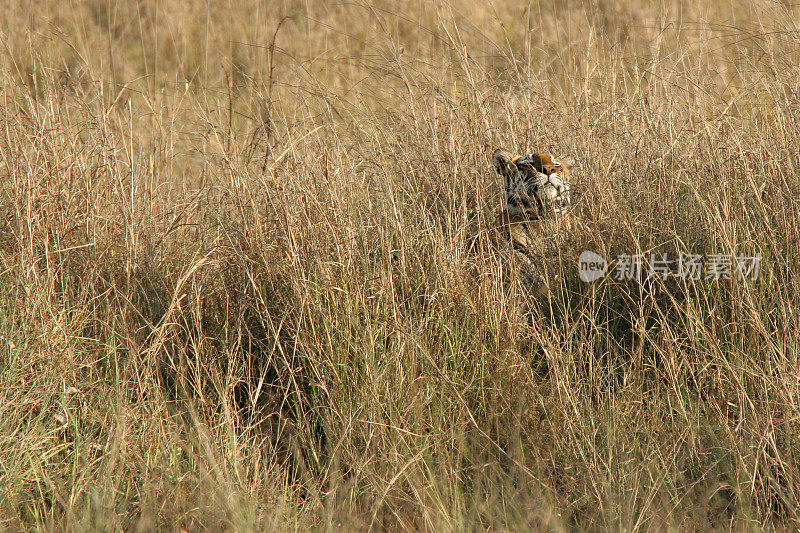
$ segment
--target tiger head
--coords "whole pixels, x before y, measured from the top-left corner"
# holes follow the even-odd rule
[[[551,215],[558,216],[564,214],[571,204],[568,161],[558,161],[550,153],[534,153],[523,156],[513,156],[505,150],[499,149],[494,152],[492,162],[497,173],[505,178],[505,209],[509,215],[536,219]]]

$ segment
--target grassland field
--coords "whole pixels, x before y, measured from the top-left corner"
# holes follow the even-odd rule
[[[775,0],[682,2],[665,0],[395,1],[6,0],[0,17],[0,530],[203,531],[410,531],[795,530],[800,528],[800,24],[800,4]],[[490,165],[497,147],[574,157],[572,224],[546,224],[524,264],[499,244],[494,225],[503,201],[503,184]],[[603,276],[590,284],[579,280],[578,255],[587,249],[613,261],[624,254],[676,258],[685,255],[761,258],[757,277]],[[531,291],[530,269],[536,270],[545,290]]]

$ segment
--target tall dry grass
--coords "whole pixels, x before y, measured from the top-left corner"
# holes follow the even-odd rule
[[[414,2],[340,3],[156,1],[10,1],[1,13],[0,200],[0,521],[4,529],[404,529],[408,530],[759,529],[800,527],[798,224],[800,38],[797,6],[775,2],[541,2],[531,3]],[[542,297],[528,293],[525,272],[490,238],[503,193],[488,161],[497,146],[520,151],[538,149],[575,157],[576,223],[548,234],[541,254],[531,253],[548,286]],[[669,280],[579,282],[575,262],[585,248],[613,258],[622,253],[761,254],[758,281]]]

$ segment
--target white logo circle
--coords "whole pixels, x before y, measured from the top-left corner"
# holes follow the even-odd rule
[[[578,260],[578,270],[579,278],[584,282],[591,282],[601,278],[605,275],[608,269],[608,264],[605,258],[594,252],[586,250],[581,253]]]

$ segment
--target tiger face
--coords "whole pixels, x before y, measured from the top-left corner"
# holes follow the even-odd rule
[[[498,173],[505,178],[505,210],[509,216],[524,217],[532,220],[549,216],[559,216],[565,213],[571,204],[570,188],[568,183],[569,173],[568,162],[556,160],[550,153],[534,153],[523,156],[513,156],[505,150],[497,149],[493,156],[493,166]]]

